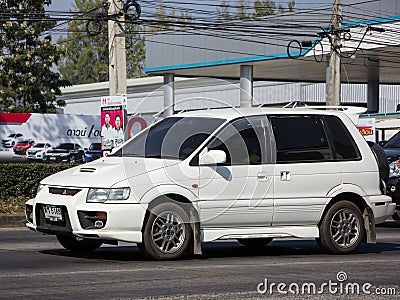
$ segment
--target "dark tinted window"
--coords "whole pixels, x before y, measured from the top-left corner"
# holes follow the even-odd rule
[[[101,144],[99,143],[93,143],[89,146],[89,150],[98,151],[102,150],[101,149]]]
[[[271,163],[271,152],[270,148],[266,149],[265,135],[268,134],[268,120],[264,117],[252,117],[254,118],[241,119],[227,125],[208,146],[208,150],[223,150],[227,156],[226,165],[242,165],[268,163]]]
[[[62,144],[61,144],[56,148],[60,149],[69,150],[73,150],[74,148],[74,144],[70,143],[64,143]]]
[[[338,160],[351,160],[360,159],[361,157],[360,153],[352,137],[345,126],[339,118],[333,116],[329,116],[325,118],[325,120],[333,145],[335,158]]]
[[[394,136],[389,139],[387,143],[382,147],[384,148],[400,148],[400,132],[399,132],[394,135]]]
[[[163,120],[138,135],[122,148],[115,153],[114,156],[128,156],[154,158],[177,159],[184,160],[207,139],[219,126],[223,124],[225,120],[214,118],[188,117],[171,117]]]
[[[302,162],[317,162],[329,160],[332,160],[332,155],[322,121],[319,116],[274,116],[270,118],[277,148],[277,163]]]

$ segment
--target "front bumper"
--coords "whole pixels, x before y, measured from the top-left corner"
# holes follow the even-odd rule
[[[13,141],[4,141],[2,142],[3,146],[8,148],[13,147],[14,144]]]
[[[14,153],[18,155],[26,155],[26,150],[14,150]]]
[[[68,162],[69,160],[69,156],[67,155],[46,155],[45,160],[47,162]]]
[[[29,204],[33,205],[31,222],[28,221],[26,225],[30,229],[47,234],[61,234],[70,233],[83,238],[91,238],[112,241],[118,241],[142,243],[142,228],[147,208],[148,207],[138,203],[113,204],[97,203],[82,203],[78,205],[72,201],[75,196],[65,196],[59,195],[57,199],[39,200],[31,200]],[[63,221],[52,221],[45,218],[43,208],[46,204],[62,208]],[[85,219],[89,218],[97,212],[106,213],[106,220],[102,219],[105,225],[99,229],[94,226],[88,226],[89,221]],[[67,201],[60,201],[60,199],[67,199]]]
[[[393,178],[389,178],[387,189],[387,193],[398,206],[400,206],[400,178],[392,177]]]

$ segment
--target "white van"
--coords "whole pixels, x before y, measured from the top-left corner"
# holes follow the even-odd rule
[[[344,113],[308,109],[234,108],[187,112],[163,119],[126,142],[119,150],[105,158],[52,175],[42,181],[35,198],[28,201],[26,206],[27,226],[35,231],[56,235],[61,245],[72,251],[93,251],[104,243],[135,242],[146,256],[155,259],[174,259],[186,252],[201,253],[201,243],[227,239],[236,239],[244,245],[253,246],[265,245],[275,238],[315,238],[321,246],[334,253],[352,253],[363,242],[375,243],[375,224],[380,223],[393,214],[395,206],[390,197],[386,196],[384,186],[381,182],[377,160],[368,145],[349,118]]]

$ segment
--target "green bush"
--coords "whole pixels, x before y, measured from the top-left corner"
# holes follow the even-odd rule
[[[61,164],[25,163],[9,163],[7,164],[0,164],[0,200],[6,200],[10,198],[18,198],[20,197],[29,198],[35,195],[39,182],[46,177],[66,169],[70,168],[75,165],[67,164]]]

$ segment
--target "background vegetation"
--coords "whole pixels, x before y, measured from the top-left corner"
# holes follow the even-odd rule
[[[25,202],[30,198],[34,197],[40,181],[46,177],[74,166],[70,164],[54,164],[32,163],[28,164],[16,163],[11,163],[7,164],[1,164],[0,173],[0,213],[14,214],[17,213],[23,213]]]
[[[56,96],[61,95],[61,88],[71,84],[63,78],[61,74],[52,69],[54,65],[58,64],[62,54],[60,48],[52,43],[51,36],[49,30],[57,24],[46,15],[44,6],[50,4],[50,0],[1,0],[0,6],[0,111],[13,112],[38,112],[42,113],[55,111],[56,106],[65,106],[65,102],[61,100],[56,100]]]

